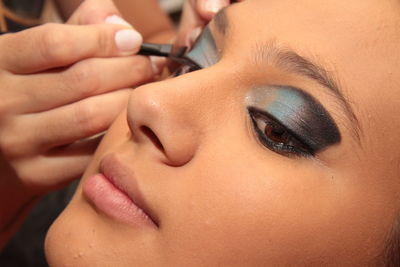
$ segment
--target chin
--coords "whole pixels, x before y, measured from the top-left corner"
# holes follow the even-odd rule
[[[93,248],[92,241],[90,241],[90,233],[84,234],[82,227],[77,229],[78,223],[74,220],[74,216],[69,216],[68,207],[53,223],[46,236],[45,243],[45,253],[48,264],[53,267],[62,266],[72,266],[76,267],[85,266],[99,266],[95,261],[97,257],[95,252],[90,248]]]
[[[116,266],[120,267],[127,266],[163,266],[161,259],[158,256],[156,243],[159,241],[154,231],[144,227],[134,227],[117,222],[96,212],[87,201],[85,201],[79,188],[72,200],[67,207],[53,223],[46,236],[45,243],[45,251],[48,264],[53,267],[64,266],[83,267],[94,266],[98,267],[105,266]]]

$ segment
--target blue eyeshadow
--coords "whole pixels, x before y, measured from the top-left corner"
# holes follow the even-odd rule
[[[249,105],[259,111],[274,119],[281,124],[300,140],[307,145],[315,152],[317,152],[329,146],[341,142],[341,136],[336,124],[332,118],[322,105],[313,97],[302,90],[288,86],[267,86],[257,88],[252,91],[249,96],[250,101]]]
[[[217,63],[220,59],[220,54],[218,50],[214,39],[208,26],[207,26],[200,35],[196,41],[193,45],[192,49],[188,52],[187,57],[195,62],[202,68],[209,67]]]

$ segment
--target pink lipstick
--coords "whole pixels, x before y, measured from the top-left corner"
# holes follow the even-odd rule
[[[157,224],[143,199],[136,182],[134,174],[130,169],[125,167],[118,157],[114,154],[110,154],[103,158],[100,164],[100,173],[94,175],[85,180],[82,185],[83,193],[88,200],[95,208],[99,212],[104,214],[109,217],[118,221],[132,225],[136,225],[157,227]]]

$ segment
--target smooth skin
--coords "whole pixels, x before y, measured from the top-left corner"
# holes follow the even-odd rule
[[[344,266],[382,266],[381,254],[400,208],[399,172],[400,160],[400,122],[398,118],[400,103],[400,56],[398,48],[400,41],[400,2],[395,0],[322,1],[318,0],[281,1],[249,0],[228,7],[229,33],[223,37],[213,25],[212,31],[222,52],[222,59],[211,67],[168,80],[139,87],[131,94],[127,111],[122,113],[103,140],[82,181],[97,173],[100,160],[110,154],[131,169],[137,178],[132,181],[139,189],[148,206],[158,218],[160,228],[154,228],[124,224],[98,212],[82,193],[81,186],[69,205],[49,231],[46,243],[47,258],[51,266]],[[326,108],[337,124],[342,136],[341,142],[324,150],[309,158],[287,157],[264,147],[255,136],[247,110],[246,98],[255,86],[288,85],[299,87],[313,96]],[[337,77],[360,125],[360,141],[353,133],[354,122],[348,119],[337,99],[326,89],[309,78],[254,56],[256,45],[273,44],[292,49],[320,64]],[[149,134],[149,129],[160,142],[160,147]]]

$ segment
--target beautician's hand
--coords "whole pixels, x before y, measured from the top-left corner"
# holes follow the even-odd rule
[[[178,35],[175,43],[178,45],[190,46],[190,45],[198,35],[203,27],[211,20],[218,11],[227,6],[232,2],[240,2],[245,0],[229,1],[231,0],[186,0],[184,4],[182,18],[179,27],[178,31]]]
[[[98,139],[82,140],[107,129],[128,99],[129,89],[121,90],[117,89],[136,86],[152,79],[153,71],[148,58],[139,56],[128,56],[137,52],[142,41],[141,36],[117,16],[118,12],[110,0],[92,0],[84,3],[69,20],[69,25],[55,24],[48,24],[17,33],[7,34],[0,36],[0,145],[1,152],[0,167],[0,195],[8,188],[19,188],[27,194],[40,195],[48,191],[58,188],[71,180],[80,176],[86,167],[97,144]]]

